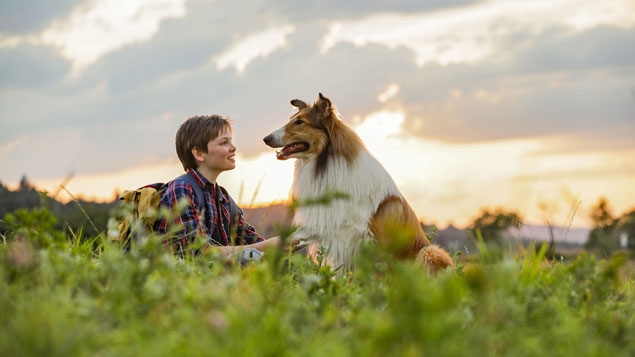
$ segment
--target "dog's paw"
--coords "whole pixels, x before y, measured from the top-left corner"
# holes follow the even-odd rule
[[[450,255],[442,248],[437,245],[432,244],[425,247],[421,249],[416,258],[416,261],[421,263],[427,268],[431,275],[435,276],[438,271],[441,271],[454,266],[454,263]]]

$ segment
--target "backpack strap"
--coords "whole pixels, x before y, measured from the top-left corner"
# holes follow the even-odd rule
[[[199,184],[193,176],[186,172],[186,173],[177,178],[178,179],[182,179],[188,183],[193,189],[194,191],[194,198],[196,202],[200,209],[204,209],[205,208],[204,199],[204,195],[203,190]]]
[[[203,189],[201,188],[199,184],[193,176],[187,172],[176,179],[182,179],[188,183],[194,190],[194,196],[198,206],[204,209],[205,206]],[[225,196],[229,198],[230,208],[230,226],[235,226],[236,222],[236,217],[238,213],[238,207],[236,203],[226,190],[226,189],[218,185],[218,186],[222,191]]]
[[[235,226],[236,220],[236,218],[238,214],[238,207],[236,203],[233,199],[228,193],[225,188],[224,188],[219,185],[218,187],[220,188],[225,195],[229,198],[230,208],[230,224],[231,226]]]

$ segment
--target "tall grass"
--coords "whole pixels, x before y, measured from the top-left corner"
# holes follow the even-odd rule
[[[11,233],[0,244],[0,354],[4,356],[74,356],[275,355],[356,356],[360,355],[469,356],[630,356],[635,355],[635,287],[631,265],[621,254],[602,261],[583,254],[571,263],[547,261],[544,247],[513,253],[488,251],[483,244],[480,253],[458,263],[456,268],[432,278],[414,263],[395,261],[371,246],[362,252],[355,271],[341,277],[324,264],[279,251],[267,251],[264,261],[241,268],[218,258],[179,259],[165,252],[156,236],[141,240],[126,253],[102,235],[88,236],[76,231],[71,240],[63,232],[55,231],[46,210],[33,210],[25,218],[10,220]]]

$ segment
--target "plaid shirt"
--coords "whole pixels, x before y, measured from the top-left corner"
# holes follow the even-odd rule
[[[240,245],[251,244],[265,239],[257,234],[254,227],[245,221],[243,212],[239,207],[235,221],[234,232],[230,232],[230,201],[227,193],[221,186],[210,182],[196,170],[191,169],[187,172],[194,177],[196,182],[203,188],[205,206],[202,210],[194,197],[195,193],[192,187],[182,179],[169,182],[168,186],[161,199],[160,206],[172,208],[174,216],[171,223],[162,218],[155,224],[155,231],[166,234],[172,224],[182,227],[168,242],[176,252],[183,252],[189,244],[193,242],[197,235],[207,237],[209,244],[219,246]],[[176,206],[179,200],[185,198],[191,203],[181,212],[176,212]],[[213,234],[215,227],[220,227],[217,233]],[[193,251],[195,255],[199,251]]]

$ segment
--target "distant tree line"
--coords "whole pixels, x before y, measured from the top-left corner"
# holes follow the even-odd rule
[[[603,257],[607,257],[620,250],[635,250],[635,208],[620,215],[614,215],[607,199],[603,197],[590,209],[590,219],[594,223],[584,247],[587,251]],[[486,243],[500,246],[508,238],[505,234],[508,228],[523,224],[523,218],[517,213],[510,210],[485,208],[480,213],[467,230],[474,238],[479,237]],[[553,233],[552,235],[547,255],[553,256],[555,247]]]
[[[614,215],[607,198],[600,198],[597,203],[593,206],[590,213],[590,217],[593,223],[593,228],[590,233],[585,248],[607,256],[621,249],[635,250],[635,208],[619,216]]]
[[[43,207],[49,210],[57,219],[56,228],[64,231],[77,233],[81,231],[86,235],[92,235],[106,231],[108,221],[114,209],[120,205],[117,201],[106,203],[98,203],[79,199],[62,203],[44,193],[37,191],[24,175],[17,190],[11,191],[0,182],[0,218],[9,213]],[[591,209],[590,216],[593,226],[584,248],[589,251],[602,256],[608,256],[621,249],[635,250],[635,208],[621,215],[614,215],[607,199],[602,197]],[[472,247],[476,240],[481,239],[488,244],[503,246],[507,237],[506,233],[510,227],[517,227],[524,223],[520,214],[512,210],[483,208],[466,230],[471,241],[472,245],[465,241],[459,243],[462,247],[467,244]],[[0,234],[6,233],[8,228],[3,219],[0,219]],[[553,254],[554,248],[553,237],[549,247],[549,255]],[[449,243],[440,241],[441,246]],[[453,228],[455,234],[460,230]],[[430,231],[431,227],[427,227],[426,231]]]
[[[104,203],[98,203],[79,199],[65,203],[60,202],[44,193],[37,191],[29,182],[27,178],[23,176],[20,182],[18,189],[14,191],[9,190],[5,185],[0,182],[0,220],[0,233],[6,233],[8,228],[3,219],[7,213],[14,213],[20,210],[29,210],[40,207],[44,207],[51,211],[57,219],[56,228],[62,230],[67,231],[71,230],[76,233],[82,230],[85,235],[94,235],[106,230],[108,220],[112,209],[118,206],[118,202]]]

